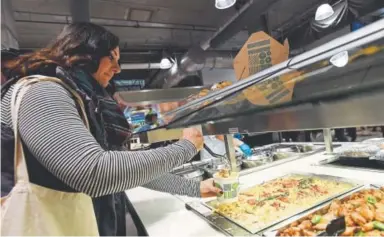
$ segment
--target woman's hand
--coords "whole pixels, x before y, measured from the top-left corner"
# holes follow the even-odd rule
[[[204,142],[202,134],[198,129],[194,128],[187,128],[183,130],[182,140],[183,139],[185,139],[193,143],[198,151],[200,151],[203,147]]]
[[[205,198],[209,197],[213,197],[218,195],[218,194],[222,193],[222,190],[218,188],[214,185],[214,181],[213,178],[202,181],[201,181],[200,185],[200,189],[201,197]]]

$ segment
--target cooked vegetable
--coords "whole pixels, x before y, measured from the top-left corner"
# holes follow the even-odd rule
[[[306,189],[310,187],[310,184],[314,181],[311,179],[304,179],[300,180],[299,184],[299,188],[304,189]]]
[[[367,202],[370,204],[376,204],[377,202],[376,198],[372,196],[368,196],[367,198]]]
[[[328,224],[333,220],[340,217],[345,217],[346,229],[340,236],[384,236],[384,192],[382,192],[383,188],[379,190],[371,188],[373,189],[365,189],[354,193],[340,200],[336,199],[328,206],[296,221],[295,224],[299,229],[293,231],[292,226],[288,226],[279,230],[278,232],[278,236],[296,236],[298,232],[302,235],[309,236],[307,231],[315,232],[317,235],[324,231]],[[308,221],[310,221],[312,225],[307,225]]]
[[[384,223],[382,223],[378,221],[374,221],[373,224],[374,228],[379,230],[384,231]]]
[[[313,217],[311,221],[313,224],[317,224],[320,223],[322,217],[320,215],[317,215],[313,216]]]

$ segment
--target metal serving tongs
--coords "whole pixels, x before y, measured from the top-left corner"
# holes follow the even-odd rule
[[[331,221],[327,226],[325,231],[318,234],[317,236],[338,236],[343,233],[346,229],[346,224],[344,215]]]
[[[338,236],[343,233],[346,229],[345,217],[343,216],[344,217],[339,217],[333,220],[327,225],[326,230],[317,234],[316,236]],[[264,236],[269,237],[277,237],[278,235],[278,229],[276,229],[274,230],[269,231],[265,233],[264,232]]]
[[[205,143],[203,146],[203,147],[212,157],[217,158],[224,162],[226,166],[230,167],[230,163],[226,156],[217,154],[210,149]],[[231,171],[232,170],[228,171],[231,172]]]

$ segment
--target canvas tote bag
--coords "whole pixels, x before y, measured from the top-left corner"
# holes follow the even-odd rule
[[[89,128],[83,102],[77,92],[72,89],[62,81],[56,78],[41,76],[32,76],[20,80],[15,84],[11,101],[11,107],[12,119],[15,141],[15,154],[14,158],[15,166],[15,185],[7,197],[1,198],[1,236],[8,236],[99,236],[98,229],[91,198],[83,193],[71,193],[58,191],[30,183],[23,150],[17,126],[18,118],[18,111],[23,97],[32,84],[43,81],[52,81],[63,85],[74,97],[79,105],[84,123]]]

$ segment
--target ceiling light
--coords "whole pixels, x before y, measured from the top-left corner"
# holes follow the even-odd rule
[[[167,69],[171,68],[173,64],[169,59],[170,58],[165,57],[163,58],[162,59],[160,63],[160,69]]]
[[[315,15],[315,20],[318,21],[322,21],[330,17],[334,14],[334,11],[331,5],[327,4],[321,4],[317,9]]]
[[[236,0],[216,0],[215,3],[215,7],[218,9],[226,9],[232,7],[236,2]]]
[[[342,67],[346,66],[349,60],[348,51],[343,51],[339,53],[333,56],[332,56],[330,60],[331,64],[337,67]]]

